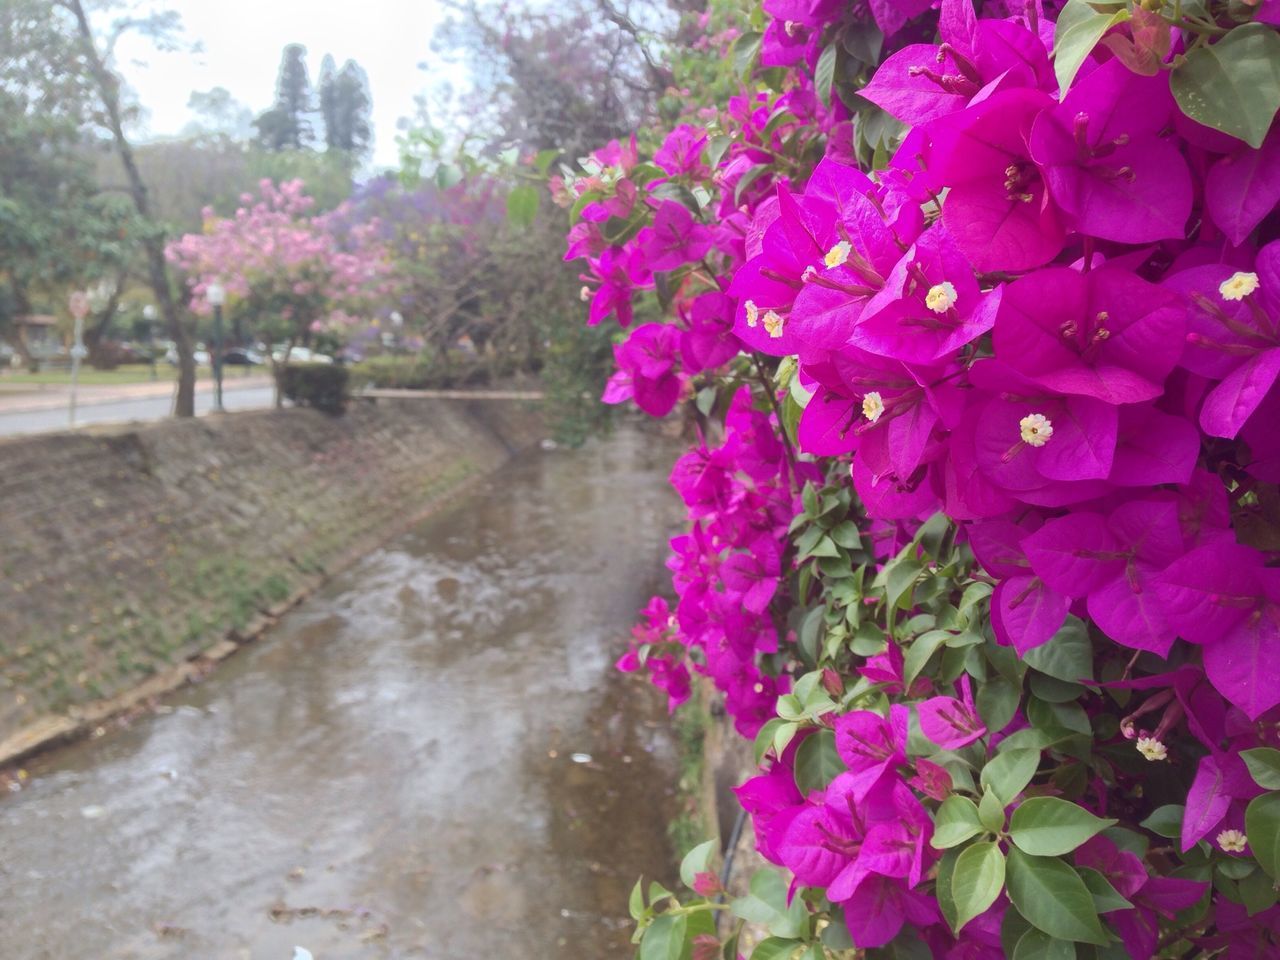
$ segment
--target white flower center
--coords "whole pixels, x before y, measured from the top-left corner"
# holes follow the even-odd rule
[[[592,290],[587,286],[585,285],[581,287],[579,297],[582,302],[587,302],[592,299]]]
[[[926,295],[925,302],[928,309],[937,314],[944,314],[955,304],[958,295],[955,286],[949,282],[944,281],[931,287]]]
[[[826,253],[824,260],[826,267],[831,268],[845,264],[848,260],[851,249],[851,245],[849,241],[841,240]]]
[[[1220,285],[1219,292],[1222,298],[1227,301],[1240,301],[1257,290],[1261,286],[1257,273],[1240,271],[1235,273]]]
[[[865,417],[872,423],[876,423],[885,411],[885,406],[881,394],[877,391],[870,391],[864,397],[862,403],[862,411]]]
[[[759,313],[757,305],[751,300],[747,300],[744,305],[746,321],[749,328],[755,328],[758,324],[758,317]]]
[[[1217,843],[1224,852],[1233,853],[1243,853],[1247,844],[1247,836],[1242,832],[1235,829],[1228,829],[1219,833],[1216,838]]]
[[[1166,760],[1168,754],[1166,744],[1153,737],[1140,737],[1136,743],[1137,750],[1149,761],[1161,761]]]
[[[782,316],[773,310],[768,310],[762,319],[763,325],[771,338],[779,338],[783,336],[783,326],[784,322]]]
[[[1051,421],[1043,415],[1036,413],[1022,418],[1019,425],[1022,442],[1034,447],[1042,447],[1052,438],[1054,430]]]

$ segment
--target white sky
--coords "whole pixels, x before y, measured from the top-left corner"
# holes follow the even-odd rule
[[[198,41],[204,49],[196,53],[160,54],[142,37],[125,36],[116,49],[116,64],[149,112],[143,138],[174,135],[195,118],[187,105],[191,92],[222,86],[256,115],[271,106],[283,46],[294,41],[307,47],[307,65],[314,89],[324,54],[331,54],[339,65],[352,58],[367,71],[372,96],[375,143],[374,166],[397,166],[396,120],[415,114],[414,96],[443,78],[458,82],[458,68],[446,68],[429,50],[434,27],[445,17],[441,5],[433,0],[158,0],[156,7],[180,12],[188,41]],[[425,62],[440,69],[421,70],[418,65]]]

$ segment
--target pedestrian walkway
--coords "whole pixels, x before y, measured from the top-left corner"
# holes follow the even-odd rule
[[[21,391],[9,391],[0,380],[0,415],[40,412],[68,407],[71,389],[69,384],[24,385]],[[84,407],[128,401],[172,397],[176,388],[173,380],[105,385],[80,385],[77,395],[77,407]],[[273,383],[271,376],[256,375],[248,377],[236,376],[224,378],[223,387],[224,393],[248,389],[263,389],[272,387]],[[195,390],[198,395],[212,393],[215,385],[211,379],[201,379],[196,381]]]

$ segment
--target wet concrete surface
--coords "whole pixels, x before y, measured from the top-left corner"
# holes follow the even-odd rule
[[[625,901],[637,874],[670,880],[672,855],[666,836],[678,760],[660,699],[611,668],[636,612],[658,583],[675,506],[665,482],[672,447],[648,434],[624,431],[578,452],[534,452],[518,459],[459,504],[367,558],[285,618],[268,637],[131,727],[47,755],[31,765],[32,782],[20,793],[0,800],[0,957],[12,960],[146,960],[153,958],[291,960],[298,945],[320,960],[343,958],[500,958],[610,960],[631,956]]]

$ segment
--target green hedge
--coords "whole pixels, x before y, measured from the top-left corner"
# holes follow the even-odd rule
[[[350,376],[347,367],[335,364],[306,363],[302,364],[289,364],[277,371],[277,381],[282,395],[298,406],[307,406],[335,416],[345,413],[350,396],[349,382]]]

